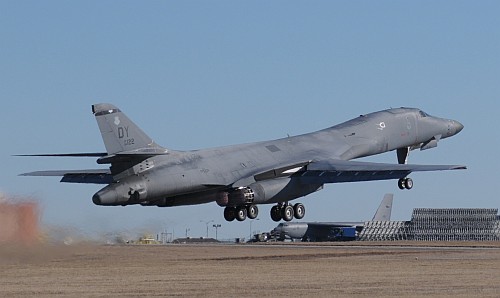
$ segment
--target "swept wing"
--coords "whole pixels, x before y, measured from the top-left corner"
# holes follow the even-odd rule
[[[339,160],[332,159],[313,162],[307,165],[304,171],[298,172],[293,176],[299,176],[304,183],[334,183],[378,180],[401,179],[413,172],[426,171],[436,171],[449,170],[466,169],[466,167],[461,165],[422,165],[400,164],[392,164]]]

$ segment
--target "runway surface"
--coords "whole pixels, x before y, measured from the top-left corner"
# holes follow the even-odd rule
[[[500,243],[423,243],[419,242],[387,243],[355,243],[302,244],[288,243],[283,244],[195,245],[144,245],[116,246],[84,244],[70,246],[0,247],[0,297],[24,297],[29,296],[46,297],[147,296],[228,297],[275,297],[279,296],[326,297],[426,297],[430,296],[449,297],[498,297],[500,290]]]

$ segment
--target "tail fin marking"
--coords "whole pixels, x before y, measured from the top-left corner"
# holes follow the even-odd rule
[[[165,149],[156,143],[123,113],[118,108],[111,104],[102,103],[93,105],[92,110],[96,118],[108,155],[110,155],[122,152],[127,152],[144,149]]]

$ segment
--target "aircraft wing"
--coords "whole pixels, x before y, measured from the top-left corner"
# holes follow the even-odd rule
[[[336,160],[331,160],[313,161],[305,167],[305,169],[294,174],[295,177],[299,176],[304,183],[335,183],[346,182],[365,181],[380,180],[399,179],[405,177],[412,172],[427,171],[436,171],[449,170],[466,169],[466,166],[456,165],[422,165],[400,164],[390,164],[352,161]]]
[[[352,227],[363,226],[364,222],[307,222],[308,225],[312,227],[330,227],[328,228],[335,227]]]
[[[308,227],[312,230],[319,230],[328,231],[332,230],[336,228],[350,227],[354,227],[360,233],[364,226],[364,222],[308,222]]]
[[[61,182],[78,183],[104,184],[109,184],[113,182],[113,178],[109,169],[92,169],[90,170],[59,170],[39,171],[20,174],[20,176],[62,176]]]

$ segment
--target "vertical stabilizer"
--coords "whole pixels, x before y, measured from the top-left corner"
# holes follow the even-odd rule
[[[393,194],[385,194],[385,195],[374,216],[372,220],[373,221],[390,221],[392,209],[393,199]]]
[[[153,152],[161,150],[165,152],[165,149],[158,145],[135,124],[123,113],[118,108],[111,104],[102,103],[92,105],[92,111],[96,118],[104,143],[106,150],[109,155],[115,154],[120,152],[141,151],[148,151]]]

